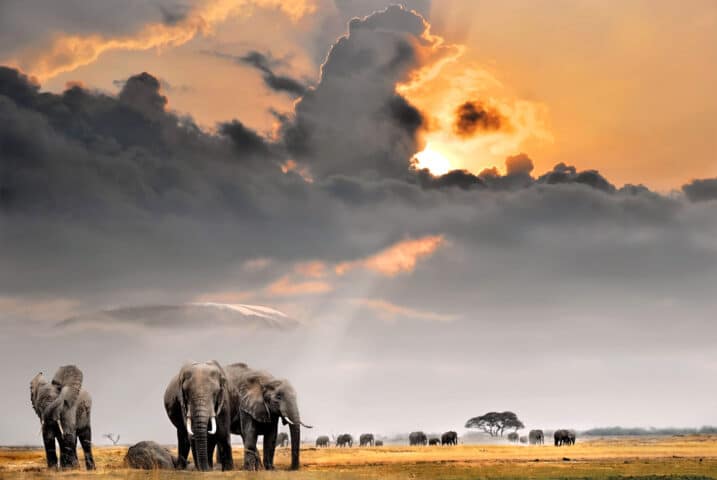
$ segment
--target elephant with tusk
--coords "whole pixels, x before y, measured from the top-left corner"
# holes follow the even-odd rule
[[[91,445],[91,426],[90,417],[92,401],[88,392],[82,388],[83,374],[79,368],[73,365],[59,367],[51,382],[47,380],[41,371],[32,379],[30,387],[32,405],[41,422],[41,429],[48,468],[57,468],[58,461],[55,442],[60,446],[60,467],[65,468],[77,468],[78,462],[76,447],[78,438],[84,453],[86,469],[91,470],[95,468]]]
[[[191,448],[196,469],[203,471],[212,470],[214,447],[218,449],[219,460],[223,470],[233,470],[233,462],[230,437],[230,425],[234,413],[229,398],[227,375],[217,361],[197,362],[184,365],[178,374],[172,378],[165,392],[164,403],[168,417],[177,430],[178,448],[177,467],[186,468],[188,455]]]
[[[302,422],[299,412],[296,393],[291,384],[286,380],[276,379],[269,373],[252,369],[243,363],[236,363],[225,367],[230,395],[230,404],[232,412],[231,432],[242,436],[244,444],[244,470],[257,470],[261,465],[256,446],[259,434],[263,436],[263,461],[265,469],[270,470],[274,468],[274,457],[279,419],[284,425],[288,424],[291,442],[291,469],[299,469],[300,460],[300,427],[313,428]]]

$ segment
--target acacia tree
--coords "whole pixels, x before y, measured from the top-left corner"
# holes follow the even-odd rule
[[[503,412],[489,412],[480,416],[471,418],[465,423],[465,428],[476,428],[488,433],[491,437],[499,435],[503,436],[504,430],[511,430],[515,431],[524,428],[524,424],[520,421],[514,412],[507,411]]]
[[[120,439],[120,435],[118,434],[109,433],[102,435],[106,438],[111,441],[113,445],[117,445]]]

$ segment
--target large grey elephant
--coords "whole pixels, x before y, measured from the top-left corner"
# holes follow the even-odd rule
[[[300,427],[313,428],[302,422],[299,412],[296,392],[287,380],[276,379],[269,373],[252,369],[243,363],[236,363],[225,367],[232,409],[231,432],[242,436],[244,444],[244,468],[248,470],[257,470],[261,465],[256,447],[259,434],[263,436],[263,450],[264,468],[270,470],[274,468],[274,457],[278,425],[280,418],[284,424],[288,424],[291,440],[291,469],[298,469],[300,464]]]
[[[575,432],[565,429],[559,429],[554,432],[554,442],[555,446],[571,445],[575,444],[576,437]]]
[[[277,434],[276,442],[276,446],[279,447],[287,447],[289,444],[289,435],[285,432],[281,432]]]
[[[48,468],[57,468],[58,461],[55,442],[57,441],[60,449],[60,467],[65,468],[74,468],[78,466],[76,446],[78,438],[84,453],[86,469],[93,470],[95,466],[91,446],[91,410],[92,402],[90,394],[82,388],[83,376],[82,371],[73,365],[59,367],[50,383],[40,371],[31,381],[31,402],[34,410],[40,419],[47,464]]]
[[[528,437],[529,439],[529,443],[532,444],[543,444],[544,442],[544,434],[542,430],[538,429],[533,429],[535,430],[530,430]]]
[[[165,391],[164,402],[167,415],[177,431],[178,451],[178,468],[186,468],[190,447],[196,468],[203,471],[212,469],[214,447],[218,448],[219,461],[223,470],[233,470],[233,462],[230,437],[230,426],[234,415],[238,415],[229,399],[229,391],[226,371],[215,361],[200,363],[196,362],[184,365],[170,381]]]
[[[443,433],[441,437],[441,444],[444,445],[456,445],[458,444],[458,440],[457,433],[454,431],[448,431],[444,433]]]
[[[149,470],[166,469],[173,469],[177,467],[178,463],[178,459],[172,456],[169,450],[152,441],[142,441],[129,447],[124,459],[124,465],[129,468]]]
[[[371,433],[365,433],[360,435],[359,439],[360,445],[361,447],[368,446],[374,446],[375,444],[375,439],[373,434]]]
[[[336,446],[339,447],[344,447],[351,448],[353,444],[353,438],[351,434],[346,433],[338,436],[336,442]]]
[[[409,433],[409,445],[413,446],[418,445],[427,445],[428,439],[425,433],[421,431],[418,431]]]
[[[329,437],[325,435],[323,435],[316,438],[316,447],[318,448],[325,447],[329,447],[330,441]]]

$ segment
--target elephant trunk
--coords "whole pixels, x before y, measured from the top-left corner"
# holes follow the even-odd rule
[[[195,444],[195,450],[197,458],[195,460],[197,470],[204,471],[209,470],[208,449],[208,426],[211,415],[204,407],[191,408],[191,417],[188,417],[189,422],[191,422],[191,429],[193,436],[193,440]]]
[[[300,465],[300,424],[296,423],[289,426],[291,440],[291,470],[298,470]]]

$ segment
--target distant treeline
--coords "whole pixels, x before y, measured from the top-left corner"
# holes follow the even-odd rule
[[[626,436],[655,435],[679,435],[702,434],[717,434],[717,427],[713,426],[704,426],[700,428],[641,428],[637,427],[633,428],[616,426],[611,427],[601,427],[589,429],[579,433],[586,436]]]

